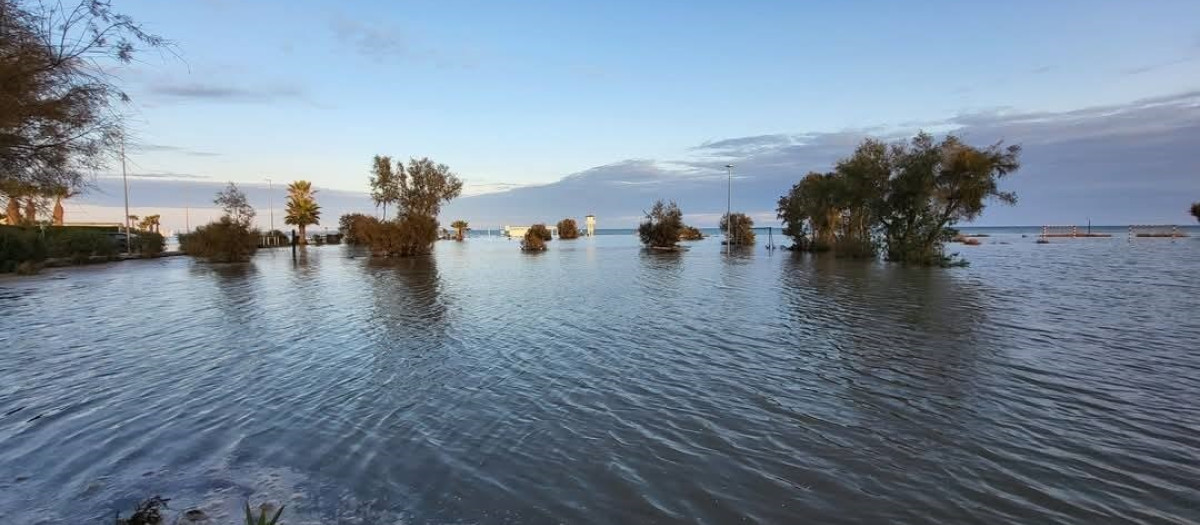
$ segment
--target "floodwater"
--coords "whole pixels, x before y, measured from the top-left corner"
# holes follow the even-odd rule
[[[629,234],[554,242],[545,254],[522,254],[514,241],[482,238],[439,243],[433,257],[391,260],[354,257],[346,246],[309,247],[295,263],[287,250],[263,251],[249,265],[210,265],[179,258],[50,271],[38,277],[0,277],[0,523],[110,523],[114,513],[154,494],[170,497],[173,511],[196,507],[231,523],[244,500],[286,503],[285,523],[1115,523],[1200,522],[1200,239],[1060,239],[1042,246],[1017,233],[999,232],[977,247],[955,247],[973,263],[968,268],[927,269],[763,250],[724,255],[717,239],[702,241],[683,254],[643,252]]]

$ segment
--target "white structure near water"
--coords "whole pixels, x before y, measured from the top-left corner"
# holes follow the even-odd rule
[[[532,225],[519,226],[509,225],[504,225],[500,229],[506,237],[513,238],[523,238]],[[596,219],[594,215],[586,215],[585,220],[586,236],[594,236],[595,232]],[[558,231],[556,226],[546,225],[554,237],[558,237]]]

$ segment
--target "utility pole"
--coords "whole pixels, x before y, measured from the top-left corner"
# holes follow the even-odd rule
[[[269,193],[268,197],[269,199],[270,221],[270,232],[275,230],[273,221],[274,217],[273,208],[273,187],[271,179],[267,177],[267,181],[269,186]]]
[[[131,255],[132,240],[131,236],[130,227],[129,200],[125,150],[125,138],[122,133],[120,151],[121,157],[122,173],[124,189],[124,210],[125,218],[124,222],[125,226],[126,255]]]
[[[730,164],[725,165],[727,172],[727,179],[728,183],[727,193],[726,234],[726,253],[730,255],[732,247],[732,235],[733,229],[731,213],[731,171],[734,166]]]

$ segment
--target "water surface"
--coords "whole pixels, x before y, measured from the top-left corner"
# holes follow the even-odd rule
[[[717,239],[704,240],[682,254],[645,253],[630,234],[554,242],[545,254],[522,254],[514,241],[481,238],[439,244],[433,257],[379,261],[355,256],[346,246],[309,247],[295,263],[287,250],[263,251],[249,264],[218,266],[177,258],[51,271],[35,278],[0,278],[0,523],[108,523],[114,511],[154,493],[173,498],[172,509],[198,506],[225,517],[247,498],[282,500],[292,523],[646,523],[945,522],[1179,523],[1200,521],[1200,316],[1200,239],[1067,239],[1040,246],[1020,232],[999,231],[979,247],[958,247],[973,265],[958,270],[927,269],[758,250],[724,255]]]

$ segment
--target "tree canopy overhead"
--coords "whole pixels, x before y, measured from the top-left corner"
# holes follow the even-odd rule
[[[46,194],[54,187],[78,188],[83,185],[86,173],[106,166],[123,132],[119,103],[128,100],[112,72],[114,68],[130,62],[140,48],[162,48],[170,45],[162,37],[149,33],[130,17],[116,12],[106,0],[82,0],[76,3],[0,0],[0,182],[11,197],[17,188],[29,194]]]

